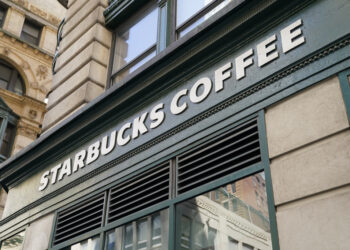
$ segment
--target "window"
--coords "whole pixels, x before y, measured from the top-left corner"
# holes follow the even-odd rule
[[[196,27],[225,7],[229,3],[234,0],[190,0],[192,1],[184,0],[177,0],[176,19],[176,29],[177,37],[179,38],[183,36]]]
[[[113,69],[115,81],[118,81],[135,70],[150,59],[156,55],[156,49],[158,22],[158,9],[155,1],[151,1],[149,5],[145,6],[140,12],[135,14],[130,20],[116,29],[115,38],[115,47]]]
[[[114,85],[133,72],[152,58],[159,52],[163,50],[168,44],[182,37],[197,26],[209,19],[234,0],[190,0],[159,1],[151,0],[137,12],[131,12],[129,18],[117,26],[115,30],[114,49],[112,52],[113,63],[111,69],[111,81],[110,85]]]
[[[22,249],[23,245],[23,243],[25,232],[23,231],[19,233],[18,233],[15,235],[3,241],[2,241],[0,249],[5,250],[15,250]]]
[[[21,37],[21,39],[29,43],[30,44],[38,46],[39,44],[41,32],[42,27],[37,24],[34,22],[27,19],[25,19],[20,37]]]
[[[266,240],[262,243],[268,248],[271,248],[272,244],[271,240],[269,222],[269,217],[264,208],[258,208],[250,198],[254,192],[253,188],[245,185],[251,177],[247,177],[233,183],[237,185],[244,185],[247,187],[244,192],[237,198],[232,191],[226,192],[226,201],[211,200],[206,194],[200,195],[181,203],[176,206],[176,214],[181,217],[178,221],[177,225],[179,233],[177,242],[180,242],[180,247],[175,249],[182,249],[180,250],[190,249],[205,250],[203,249],[218,250],[225,249],[228,244],[229,249],[238,249],[238,241],[233,239],[239,239],[242,245],[247,242],[257,248],[261,246],[262,238]],[[230,206],[227,206],[228,202],[235,203],[240,207],[236,210]],[[225,186],[215,189],[224,194]],[[239,221],[240,224],[234,223]]]
[[[106,238],[106,243],[105,250],[117,250],[121,249],[126,250],[144,250],[148,249],[157,250],[164,250],[168,248],[167,240],[168,234],[168,210],[161,211],[119,227],[107,233]]]
[[[232,249],[245,243],[260,249],[272,249],[272,242],[270,232],[270,220],[267,202],[258,207],[254,198],[256,188],[251,184],[251,180],[257,176],[264,179],[265,168],[261,156],[259,141],[258,124],[256,119],[252,119],[214,135],[208,141],[198,142],[198,146],[177,155],[159,164],[140,173],[132,173],[130,178],[125,179],[107,188],[101,193],[88,198],[83,201],[77,200],[75,205],[57,212],[55,227],[51,245],[54,249],[77,250],[83,249],[92,250],[165,250],[171,246],[179,250],[211,250]],[[266,196],[266,188],[261,186],[258,191]],[[234,192],[233,186],[241,188],[243,192]]]
[[[99,236],[98,236],[91,238],[75,244],[69,247],[62,249],[65,250],[99,250],[100,248],[100,240]]]
[[[12,147],[16,133],[16,128],[17,122],[19,117],[10,109],[4,101],[0,97],[0,162],[1,162],[5,160],[9,157],[10,157],[12,151]]]
[[[0,59],[0,88],[6,89],[19,95],[24,95],[25,91],[24,83],[18,71],[12,66],[4,61]]]
[[[6,16],[7,9],[5,7],[1,6],[0,7],[0,27],[2,27]]]

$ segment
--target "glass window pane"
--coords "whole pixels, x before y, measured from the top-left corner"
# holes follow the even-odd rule
[[[21,34],[21,38],[29,43],[36,45],[39,43],[41,27],[27,20],[24,21],[26,22],[24,22]]]
[[[9,123],[8,124],[5,131],[5,135],[4,135],[0,150],[0,154],[6,157],[9,157],[11,153],[12,147],[12,140],[14,136],[15,130],[15,126]]]
[[[19,95],[23,95],[24,90],[23,87],[23,83],[20,77],[21,76],[18,76],[14,85],[14,92]]]
[[[65,250],[99,250],[100,248],[100,240],[99,236],[95,236],[95,237],[82,241],[71,246],[66,248],[63,249]]]
[[[125,229],[124,238],[125,236],[124,243],[124,248],[122,249],[127,250],[134,248],[133,247],[133,226],[132,224],[128,224],[127,226],[126,224],[124,231]]]
[[[5,9],[1,7],[0,8],[0,25],[2,26],[4,19],[5,19],[6,9]]]
[[[106,236],[106,245],[105,250],[133,250],[137,249],[148,250],[164,250],[168,249],[168,235],[167,226],[162,225],[168,225],[168,210],[164,210],[153,214],[139,219],[135,221],[125,225],[117,228],[110,232]]]
[[[116,249],[116,234],[113,230],[112,232],[107,233],[107,237],[106,250],[112,250]]]
[[[149,49],[156,44],[157,38],[158,9],[154,5],[150,11],[145,11],[143,16],[135,21],[132,25],[130,25],[122,30],[118,30],[116,35],[116,39],[114,61],[114,72],[118,70],[127,64],[141,55]]]
[[[204,7],[214,1],[215,0],[190,0],[192,1],[184,0],[177,0],[177,14],[176,19],[177,27],[182,24]]]
[[[202,15],[195,21],[190,25],[184,29],[183,29],[178,33],[180,38],[186,34],[193,29],[202,23],[206,20],[207,20],[217,13],[218,11],[222,9],[231,2],[234,0],[224,0],[224,1],[211,10],[206,13]],[[184,2],[180,4],[183,5],[184,6],[180,8],[184,8],[195,9],[195,7],[190,6],[193,4],[192,1],[178,0],[178,5],[180,2]],[[200,6],[203,7],[205,6],[214,1],[210,0],[206,1],[207,0],[197,0],[195,1],[202,2],[204,3]],[[177,27],[183,23],[185,21],[189,20],[189,15],[187,19],[186,19],[181,23],[177,22]],[[183,15],[181,14],[177,14],[177,18],[179,18],[179,15]],[[197,11],[201,9],[200,7]],[[195,14],[195,12],[192,13]],[[179,9],[179,5],[178,6]]]
[[[211,192],[203,194],[179,204],[176,207],[178,219],[177,230],[180,232],[177,241],[181,249],[194,249],[201,250],[208,249],[215,250],[228,249],[232,250],[237,249],[239,243],[243,245],[252,246],[258,249],[272,249],[268,212],[266,198],[266,191],[264,185],[258,185],[256,188],[253,184],[253,178],[258,178],[261,184],[265,182],[265,178],[264,173],[259,173],[255,175],[247,177],[214,190],[215,196],[207,195]],[[255,191],[259,194],[259,205],[256,198]],[[261,196],[265,202],[261,203]]]
[[[23,231],[3,241],[1,245],[1,250],[21,250],[24,238],[25,232]]]

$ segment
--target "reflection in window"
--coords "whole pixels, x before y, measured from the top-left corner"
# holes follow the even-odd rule
[[[155,56],[156,50],[158,14],[158,7],[153,3],[151,6],[146,6],[141,13],[136,13],[131,22],[126,23],[118,28],[116,32],[115,51],[114,56],[113,73],[116,73],[114,82],[120,81],[124,77],[134,71],[150,59]]]
[[[178,238],[178,249],[184,250],[187,249],[204,250],[238,249],[238,245],[245,246],[251,246],[256,249],[271,250],[272,248],[269,223],[268,211],[267,207],[263,208],[257,204],[255,193],[256,188],[254,187],[252,179],[258,176],[261,182],[265,181],[264,173],[260,173],[213,190],[220,195],[211,198],[209,194],[204,194],[183,202],[176,206]],[[260,185],[258,192],[266,197],[266,191],[263,185]],[[238,191],[233,192],[233,183]],[[261,205],[267,206],[266,203]]]
[[[1,250],[21,250],[22,248],[25,232],[23,231],[3,241],[2,240],[1,246]]]
[[[100,248],[100,240],[99,236],[98,236],[91,238],[78,243],[66,248],[63,249],[65,250],[99,250]]]
[[[2,140],[0,148],[0,154],[5,157],[7,158],[10,157],[11,152],[12,148],[12,144],[15,134],[15,126],[9,123],[8,122],[6,129],[5,128],[5,133]]]
[[[190,0],[192,1],[184,0],[177,0],[176,24],[178,36],[181,37],[183,36],[194,28],[199,25],[222,9],[231,2],[234,0]]]
[[[167,227],[168,223],[168,212],[169,211],[165,210],[127,224],[107,233],[106,240],[106,245],[105,249],[108,250],[163,250],[168,249],[167,237],[168,237]]]

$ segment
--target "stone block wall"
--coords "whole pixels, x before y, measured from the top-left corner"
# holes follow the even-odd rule
[[[55,69],[56,73],[53,77],[53,83],[51,91],[48,97],[49,101],[47,107],[48,111],[45,116],[43,124],[43,130],[46,131],[67,117],[104,92],[106,87],[107,79],[107,74],[112,36],[111,32],[105,28],[103,12],[108,4],[108,0],[91,0],[87,2],[83,0],[76,0],[74,1],[69,1],[65,24],[63,30],[62,39],[59,50],[59,56],[57,60]]]
[[[338,77],[334,76],[319,83],[310,88],[282,101],[266,110],[266,126],[273,188],[280,245],[281,250],[322,249],[345,249],[349,246],[350,232],[350,194],[350,133],[348,120]]]

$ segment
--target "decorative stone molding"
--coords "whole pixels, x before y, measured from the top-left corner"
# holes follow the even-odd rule
[[[47,77],[48,73],[48,69],[47,67],[43,65],[39,65],[36,70],[36,75],[39,79],[40,80],[45,80]]]
[[[60,19],[57,17],[49,13],[48,13],[37,6],[32,4],[25,0],[11,0],[11,1],[20,6],[31,12],[44,19],[48,21],[52,24],[56,26],[60,23]]]
[[[40,126],[35,126],[28,123],[29,122],[22,118],[21,118],[18,124],[17,129],[17,134],[19,134],[23,136],[27,137],[34,140],[36,139],[38,134],[40,134],[41,130],[42,129],[38,127]]]

